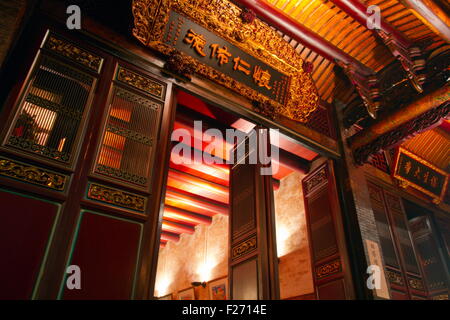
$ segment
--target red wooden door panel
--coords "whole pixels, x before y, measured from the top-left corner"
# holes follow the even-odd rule
[[[174,108],[171,103],[171,83],[157,75],[159,71],[139,60],[140,67],[134,65],[129,52],[125,53],[74,33],[67,33],[64,27],[46,17],[35,18],[29,28],[29,41],[36,46],[18,53],[29,68],[19,75],[21,89],[12,90],[0,115],[0,122],[5,123],[0,136],[0,185],[6,190],[19,190],[23,197],[10,193],[2,193],[0,199],[4,208],[0,213],[0,228],[2,240],[0,251],[11,263],[0,263],[6,283],[0,286],[0,297],[55,299],[115,299],[148,298],[151,294],[151,274],[156,272],[156,259],[159,242],[158,225],[165,167],[169,157],[168,146]],[[72,264],[81,266],[82,290],[67,290],[64,282],[67,266]]]
[[[47,245],[51,238],[52,230],[58,216],[60,209],[59,204],[17,193],[8,192],[0,189],[1,218],[0,227],[0,299],[28,299],[32,297],[32,292],[45,256]]]
[[[262,144],[256,142],[257,146],[248,144],[249,138],[244,142],[247,151],[236,161],[230,171],[230,237],[229,274],[231,299],[240,300],[279,299],[278,270],[275,239],[272,177],[268,175],[261,175],[262,163],[250,164],[249,158],[252,154],[257,153]],[[268,144],[264,147],[269,147],[268,132],[267,128],[252,132],[258,137],[254,140]]]
[[[351,273],[348,260],[339,202],[336,190],[334,173],[331,161],[327,161],[305,177],[302,182],[309,239],[312,255],[311,259],[316,295],[318,299],[333,300],[352,299],[354,296]]]
[[[138,251],[142,237],[142,224],[89,211],[82,211],[80,217],[76,238],[74,240],[72,255],[68,265],[77,265],[81,271],[81,290],[68,289],[64,281],[61,286],[65,289],[62,298],[67,299],[132,299],[138,256]]]

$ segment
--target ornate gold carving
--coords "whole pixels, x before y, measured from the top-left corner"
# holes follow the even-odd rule
[[[47,146],[43,146],[30,139],[25,139],[21,137],[14,136],[10,136],[7,141],[7,145],[22,149],[34,153],[39,154],[46,157],[63,162],[69,162],[70,158],[70,153],[66,152],[62,152],[55,149]]]
[[[138,211],[143,212],[145,211],[146,202],[146,198],[138,195],[126,192],[101,185],[94,183],[90,183],[87,198],[115,205],[121,207]]]
[[[224,86],[252,100],[262,103],[269,101],[273,104],[277,113],[300,122],[307,122],[310,114],[317,108],[318,100],[318,94],[310,74],[302,69],[303,61],[299,54],[284,39],[265,23],[258,19],[250,23],[243,22],[241,18],[241,9],[227,0],[200,1],[196,0],[133,0],[134,27],[133,35],[144,44],[168,56],[173,53],[173,49],[162,43],[164,29],[169,17],[169,11],[173,10],[188,17],[195,22],[222,37],[234,45],[251,55],[290,77],[290,86],[286,104],[283,105],[268,98],[245,85],[218,71],[201,63],[192,57],[182,54],[186,62],[192,66],[195,72]]]
[[[114,177],[120,179],[143,185],[147,184],[147,178],[139,175],[134,174],[118,169],[103,165],[97,165],[96,170],[96,172]]]
[[[309,192],[314,189],[314,188],[327,182],[327,175],[325,167],[324,167],[315,174],[309,179],[306,182],[306,191]]]
[[[6,176],[12,178],[38,185],[47,187],[56,190],[60,191],[64,190],[67,179],[67,176],[61,175],[48,170],[25,164],[4,158],[0,158],[0,175]]]
[[[390,270],[386,270],[386,276],[389,282],[395,284],[402,286],[404,286],[404,282],[402,277],[400,273]]]
[[[333,261],[325,264],[318,267],[316,267],[316,276],[318,279],[337,273],[341,271],[341,263],[339,259],[337,259]]]
[[[424,287],[423,282],[419,279],[408,278],[408,282],[410,287],[417,290],[424,291]]]
[[[117,73],[117,80],[131,86],[150,94],[164,100],[164,86],[161,84],[148,78],[131,71],[120,66]]]
[[[119,127],[109,124],[106,125],[106,130],[108,131],[124,137],[131,140],[147,145],[151,146],[152,144],[152,138],[132,130],[121,127]]]
[[[239,243],[232,248],[232,259],[234,260],[239,258],[257,249],[257,238],[255,234],[254,236]]]
[[[449,295],[447,294],[441,294],[439,295],[434,296],[433,295],[432,300],[449,300]]]
[[[103,58],[93,54],[67,41],[57,37],[51,34],[47,38],[45,42],[44,47],[45,48],[74,61],[87,67],[95,72],[99,73],[102,66]]]

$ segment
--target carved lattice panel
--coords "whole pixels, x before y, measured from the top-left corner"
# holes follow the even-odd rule
[[[151,163],[153,158],[155,143],[159,125],[159,115],[162,107],[161,103],[148,98],[118,86],[114,86],[111,97],[109,109],[102,140],[95,167],[96,172],[122,181],[142,186],[148,186],[151,173]]]
[[[76,141],[79,135],[81,122],[92,91],[96,82],[95,78],[46,55],[42,55],[34,70],[26,88],[24,96],[20,102],[16,116],[6,141],[6,145],[15,148],[66,164],[70,163],[73,157]]]

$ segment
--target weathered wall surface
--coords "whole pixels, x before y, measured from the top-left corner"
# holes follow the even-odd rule
[[[0,0],[0,65],[1,67],[7,54],[14,39],[14,36],[16,36],[24,15],[26,7],[26,1],[22,0]]]
[[[197,226],[194,235],[182,234],[178,243],[169,241],[165,248],[160,249],[157,273],[155,296],[163,296],[172,292],[175,298],[178,291],[191,287],[191,281],[208,281],[228,275],[228,217],[219,214],[214,217],[211,226]],[[274,192],[275,202],[277,237],[277,247],[279,258],[280,297],[284,299],[293,298],[312,294],[314,290],[312,278],[310,255],[303,197],[301,185],[301,181],[304,175],[297,173],[293,173],[280,181],[280,188]],[[200,287],[196,290],[196,299],[209,299],[208,290]]]
[[[218,214],[213,217],[212,225],[208,226],[198,225],[193,235],[182,234],[178,242],[169,241],[165,247],[160,249],[155,290],[155,296],[163,296],[170,293],[174,293],[192,286],[190,282],[197,281],[209,281],[227,275],[228,271],[228,216]],[[208,299],[208,292],[197,287],[196,294],[196,299]]]
[[[275,201],[277,241],[277,248],[279,260],[280,298],[285,299],[292,298],[312,293],[314,290],[312,276],[310,254],[304,205],[303,194],[301,185],[301,181],[304,175],[299,173],[294,172],[280,181],[280,188],[274,193]]]

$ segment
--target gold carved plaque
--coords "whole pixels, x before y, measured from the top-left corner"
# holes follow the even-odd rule
[[[341,263],[339,259],[330,262],[322,265],[316,268],[316,277],[319,279],[333,274],[338,273],[341,271]]]
[[[57,54],[74,61],[98,73],[99,73],[103,63],[103,58],[88,51],[72,43],[53,34],[49,34],[46,39],[43,47]]]
[[[243,241],[239,243],[232,248],[232,259],[234,260],[239,258],[252,252],[257,249],[257,239],[256,235],[250,238]]]
[[[119,66],[116,77],[117,80],[128,85],[150,94],[159,98],[160,99],[164,99],[165,91],[165,86],[149,78],[140,75],[130,70],[126,69],[121,66]]]
[[[247,54],[255,58],[288,78],[288,90],[283,103],[270,98],[260,92],[220,71],[220,68],[212,67],[182,52],[176,52],[183,57],[184,62],[192,68],[194,72],[230,89],[251,100],[264,104],[272,105],[275,113],[302,123],[307,122],[309,116],[317,107],[319,97],[310,74],[303,70],[303,60],[293,47],[288,43],[274,30],[270,26],[258,19],[245,23],[241,18],[241,8],[226,0],[133,0],[132,7],[134,18],[134,24],[133,35],[146,46],[156,50],[167,56],[173,55],[176,50],[163,39],[170,15],[173,11],[215,34]],[[198,53],[199,57],[207,54],[203,51],[209,44],[205,45],[201,34],[197,34],[193,29],[190,34],[178,34],[177,25],[172,25],[173,32],[178,37],[185,37],[185,41]],[[214,49],[217,54],[222,50],[221,62],[233,59],[228,54],[225,47]],[[267,85],[267,78],[259,77],[257,83]],[[246,72],[245,65],[241,64],[238,68],[242,67],[241,72]]]
[[[95,183],[91,183],[89,186],[87,198],[111,204],[117,206],[138,211],[143,213],[145,210],[146,200],[144,197],[131,193],[126,192],[116,189],[108,187]]]
[[[67,176],[56,173],[49,170],[29,165],[19,162],[4,158],[0,158],[0,175],[5,176],[33,184],[50,188],[59,191],[63,191],[65,187],[67,179]]]

